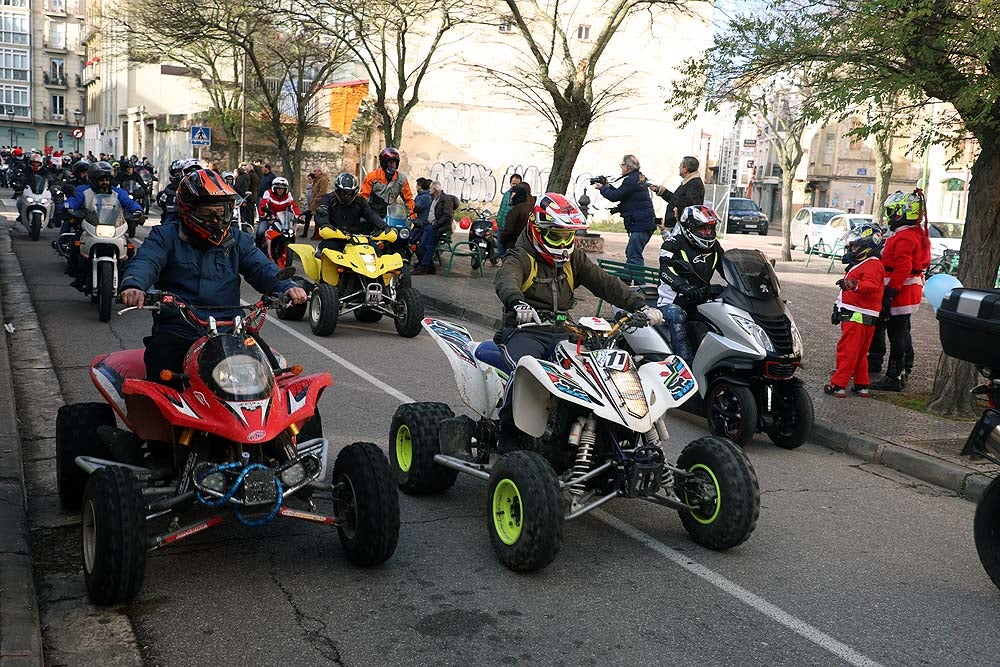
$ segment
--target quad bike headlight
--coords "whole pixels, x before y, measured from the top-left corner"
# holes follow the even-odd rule
[[[774,346],[764,329],[752,320],[731,313],[732,320],[759,344],[763,348],[769,352],[775,352]]]
[[[224,493],[226,486],[226,475],[222,472],[215,472],[208,475],[201,480],[201,485],[207,489],[220,493]]]
[[[211,375],[214,382],[221,391],[238,398],[245,397],[258,396],[267,390],[273,384],[273,372],[263,360],[247,355],[233,355],[222,360],[213,369]]]
[[[96,226],[96,236],[100,238],[114,238],[116,231],[116,227],[112,225],[101,224]]]
[[[301,463],[296,463],[283,470],[280,474],[280,478],[282,483],[286,488],[299,486],[306,478],[307,474],[305,466]]]

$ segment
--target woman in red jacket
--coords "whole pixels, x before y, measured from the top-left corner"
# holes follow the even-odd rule
[[[846,248],[842,261],[849,265],[843,278],[836,283],[842,288],[834,308],[833,323],[841,325],[841,335],[836,352],[836,367],[829,383],[824,388],[824,392],[839,398],[846,397],[848,380],[854,379],[853,393],[862,397],[870,397],[870,383],[868,367],[868,351],[882,305],[884,270],[878,255],[882,247],[883,239],[880,227],[874,223],[864,223],[855,228],[847,239]]]

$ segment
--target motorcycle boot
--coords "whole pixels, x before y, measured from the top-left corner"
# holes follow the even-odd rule
[[[902,370],[891,359],[885,375],[880,379],[870,385],[871,390],[881,391],[902,392],[905,380],[901,380]]]

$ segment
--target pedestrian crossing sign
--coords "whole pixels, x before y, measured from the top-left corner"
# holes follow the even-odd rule
[[[190,128],[190,142],[192,146],[211,146],[211,127],[195,126]]]

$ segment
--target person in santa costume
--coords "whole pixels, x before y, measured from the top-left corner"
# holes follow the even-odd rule
[[[902,392],[914,363],[914,354],[910,329],[910,315],[918,310],[922,297],[924,274],[930,263],[930,245],[926,222],[926,204],[922,190],[917,189],[909,195],[898,191],[885,200],[884,210],[892,234],[886,239],[882,260],[885,271],[885,288],[880,322],[876,327],[868,356],[869,367],[875,375],[880,373],[886,350],[885,339],[887,334],[889,342],[888,364],[884,377],[872,384],[873,390]]]
[[[841,326],[841,336],[836,349],[836,366],[829,383],[824,388],[824,392],[838,398],[846,397],[848,381],[853,377],[852,393],[862,397],[870,396],[869,386],[868,351],[879,318],[884,292],[884,268],[879,256],[883,243],[882,229],[876,223],[862,223],[849,232],[842,261],[848,265],[843,278],[836,283],[842,289],[835,304],[832,322]]]

